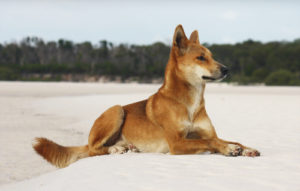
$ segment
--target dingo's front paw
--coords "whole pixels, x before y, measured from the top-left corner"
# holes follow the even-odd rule
[[[242,156],[246,156],[253,157],[260,156],[260,152],[254,149],[249,148],[245,148],[242,153]]]
[[[243,150],[242,149],[239,145],[232,144],[228,144],[227,147],[225,155],[228,156],[237,156],[241,155]]]

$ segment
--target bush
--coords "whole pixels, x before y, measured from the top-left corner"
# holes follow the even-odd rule
[[[252,81],[255,82],[263,83],[268,73],[265,69],[261,68],[257,69],[253,72],[252,77]]]
[[[16,80],[18,76],[12,69],[5,67],[0,67],[0,80]]]
[[[265,81],[266,85],[297,85],[298,82],[299,84],[299,80],[297,80],[295,75],[289,71],[287,70],[281,69],[273,72],[269,75],[268,76]]]
[[[251,80],[250,77],[249,77],[242,75],[233,75],[230,77],[230,81],[236,82],[240,85],[246,85],[251,84]]]

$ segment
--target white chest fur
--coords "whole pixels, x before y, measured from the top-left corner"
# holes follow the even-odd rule
[[[201,100],[202,102],[203,88],[204,90],[203,86],[198,86],[200,87],[197,87],[192,96],[193,96],[193,101],[191,105],[187,106],[187,108],[190,122],[191,121],[193,121],[194,115],[197,110],[200,106]]]
[[[204,88],[202,85],[197,88],[197,92],[196,90],[193,95],[193,100],[192,104],[187,107],[188,115],[188,120],[184,120],[182,123],[184,130],[184,131],[188,133],[189,132],[197,131],[201,129],[203,131],[210,131],[212,127],[212,125],[210,119],[207,117],[198,119],[194,119],[195,115],[199,108],[203,98],[202,96],[203,94]]]

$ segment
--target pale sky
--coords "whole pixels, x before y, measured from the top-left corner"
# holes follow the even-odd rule
[[[63,38],[77,42],[90,41],[95,44],[104,39],[116,43],[143,44],[149,44],[159,41],[170,44],[174,30],[178,24],[182,24],[188,36],[195,29],[199,30],[200,41],[210,43],[231,43],[240,42],[249,39],[259,40],[265,42],[277,40],[286,40],[290,41],[300,37],[300,1],[286,0],[279,1],[263,0],[259,1],[235,0],[224,1],[218,0],[182,1],[170,0],[164,1],[154,0],[148,1],[138,0],[124,1],[112,0],[108,1],[84,0],[14,0],[0,0],[0,43],[18,41],[27,36],[35,36],[40,37],[47,41]]]

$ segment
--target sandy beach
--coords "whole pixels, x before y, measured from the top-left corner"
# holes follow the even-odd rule
[[[114,190],[180,190],[187,184],[191,186],[190,191],[200,187],[212,190],[267,190],[299,190],[300,186],[300,116],[300,87],[267,87],[261,86],[253,87],[235,86],[223,84],[207,84],[205,95],[207,111],[220,137],[229,140],[237,141],[257,149],[263,154],[258,158],[238,157],[234,158],[208,154],[176,156],[159,154],[132,154],[102,156],[84,159],[64,169],[59,170],[52,166],[35,153],[31,146],[35,137],[46,137],[64,145],[82,145],[87,143],[89,131],[95,119],[107,108],[116,104],[124,105],[147,98],[158,89],[161,85],[127,84],[73,83],[62,82],[58,83],[34,82],[0,82],[0,190],[62,190],[66,188],[64,184],[73,182],[74,190],[82,190],[86,184],[90,185],[89,190],[97,190],[100,183],[102,187],[110,187]]]

